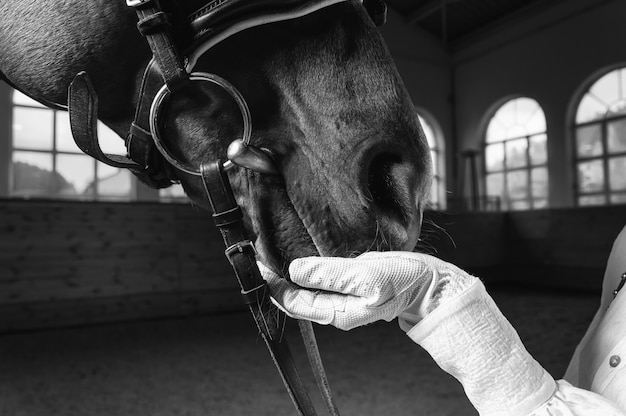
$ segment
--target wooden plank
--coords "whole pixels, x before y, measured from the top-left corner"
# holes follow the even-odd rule
[[[245,309],[238,291],[209,291],[194,293],[171,293],[151,294],[92,299],[83,299],[51,303],[37,303],[10,305],[0,305],[0,333],[12,332],[33,329],[97,324],[125,320],[187,316],[196,314],[217,313],[236,311],[240,311]]]

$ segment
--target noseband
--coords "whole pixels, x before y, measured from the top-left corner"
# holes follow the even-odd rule
[[[68,101],[71,128],[76,143],[83,152],[108,165],[131,169],[142,181],[155,188],[167,187],[176,179],[176,171],[200,177],[213,211],[213,218],[222,235],[226,248],[225,253],[234,270],[244,301],[248,305],[262,337],[299,414],[303,416],[313,416],[317,414],[297,371],[287,343],[282,336],[283,317],[270,300],[269,291],[256,265],[256,252],[243,225],[241,208],[237,204],[225,171],[237,166],[268,175],[280,174],[269,153],[251,143],[252,125],[250,111],[243,95],[227,80],[214,74],[193,71],[196,62],[209,49],[229,37],[246,29],[265,24],[298,18],[348,0],[211,0],[201,9],[182,19],[185,23],[177,30],[176,22],[182,20],[172,14],[172,10],[163,10],[157,0],[127,0],[127,5],[135,9],[139,19],[137,26],[148,42],[154,57],[146,67],[134,120],[126,140],[127,156],[105,154],[100,147],[96,133],[97,97],[86,73],[80,72],[69,86]],[[198,166],[192,166],[176,158],[165,144],[160,131],[159,122],[167,102],[172,94],[180,94],[200,83],[209,83],[225,90],[238,106],[243,122],[242,137],[232,142],[228,148],[225,162],[218,160]],[[298,321],[313,373],[329,415],[339,415],[325,375],[311,322]],[[384,24],[386,8],[382,0],[358,0],[367,10],[376,24]],[[177,9],[173,2],[162,2],[173,9]]]

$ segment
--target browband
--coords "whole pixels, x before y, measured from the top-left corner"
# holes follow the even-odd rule
[[[350,0],[268,0],[252,2],[248,0],[240,0],[231,2],[215,1],[202,8],[191,16],[191,24],[196,34],[195,44],[187,57],[186,68],[190,73],[200,56],[219,43],[232,36],[247,29],[267,24],[299,18],[336,4],[346,2]],[[244,7],[242,3],[248,3]]]

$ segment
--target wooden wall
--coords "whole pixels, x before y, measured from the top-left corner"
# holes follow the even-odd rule
[[[626,224],[626,206],[621,206],[607,207],[571,208],[501,213],[431,214],[435,223],[443,227],[451,238],[440,238],[433,244],[442,258],[455,263],[494,284],[524,284],[544,287],[600,291],[605,265],[614,240]]]
[[[197,211],[189,205],[12,201],[0,201],[0,331],[112,321],[125,319],[183,315],[230,310],[242,308],[237,284],[223,255],[223,244],[209,214]]]
[[[239,310],[243,309],[236,281],[224,256],[222,241],[208,213],[197,211],[189,205],[59,202],[0,200],[0,332],[60,326],[81,325],[122,320],[181,316]],[[565,209],[508,213],[477,213],[469,214],[427,213],[429,219],[446,230],[450,238],[440,231],[431,234],[426,224],[424,234],[438,255],[482,277],[489,283],[519,283],[599,291],[604,265],[613,240],[626,223],[626,207],[605,207],[601,208]]]

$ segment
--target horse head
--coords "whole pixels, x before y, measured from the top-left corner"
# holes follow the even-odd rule
[[[198,58],[192,71],[215,74],[229,81],[245,97],[252,119],[251,144],[266,149],[280,175],[266,175],[239,167],[228,172],[232,186],[263,261],[279,270],[296,257],[311,255],[352,256],[371,249],[412,250],[416,244],[431,179],[431,165],[428,146],[410,99],[381,36],[359,0],[342,1],[298,18],[248,28],[216,44]],[[24,0],[19,8],[1,4],[0,42],[5,50],[0,55],[0,70],[14,84],[41,101],[67,103],[67,86],[78,71],[87,70],[100,99],[99,118],[124,137],[131,124],[144,66],[150,58],[150,50],[136,29],[134,12],[120,1],[90,0],[83,9],[73,2]],[[158,128],[166,146],[179,161],[196,166],[225,156],[229,144],[242,136],[242,118],[236,102],[224,89],[207,82],[199,82],[170,95],[161,112]],[[200,178],[177,171],[178,178],[194,203],[208,209],[208,201]],[[29,16],[29,26],[16,23],[24,12]]]
[[[412,104],[381,36],[360,4],[356,2],[343,2],[298,19],[256,27],[235,35],[212,48],[199,59],[193,70],[216,74],[230,81],[242,94],[249,106],[252,118],[252,144],[269,152],[280,175],[274,176],[239,168],[229,174],[239,204],[243,207],[249,228],[256,235],[256,246],[264,260],[279,269],[296,257],[308,255],[353,255],[372,249],[413,250],[419,236],[422,211],[427,201],[431,172],[429,151]],[[224,156],[228,145],[242,135],[242,118],[236,104],[224,90],[209,83],[198,83],[192,91],[172,95],[160,121],[163,139],[176,157],[193,166]],[[196,204],[209,207],[200,178],[180,173],[179,177],[187,193]]]

